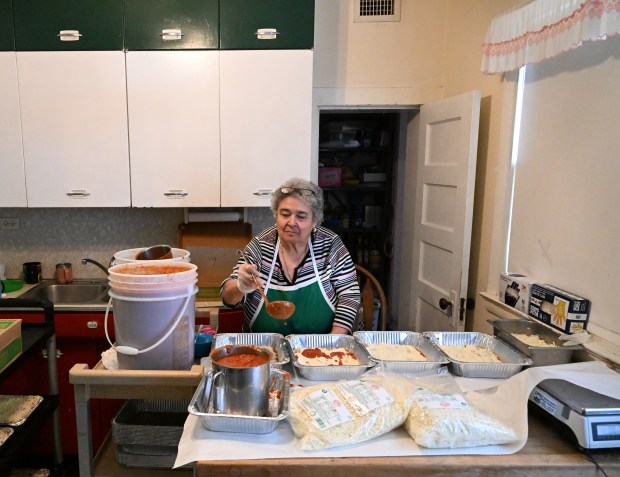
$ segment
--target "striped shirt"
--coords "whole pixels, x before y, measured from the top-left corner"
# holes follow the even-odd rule
[[[313,250],[320,279],[326,295],[335,309],[334,323],[352,333],[360,303],[360,293],[357,276],[351,256],[339,236],[328,228],[318,227],[311,235]],[[250,262],[259,264],[260,277],[266,284],[274,256],[278,236],[276,227],[272,226],[251,240],[245,250]],[[311,256],[309,250],[295,273],[293,284],[285,276],[279,257],[276,259],[271,280],[271,285],[288,286],[297,285],[314,280],[315,275]],[[245,295],[242,301],[234,305],[223,303],[228,308],[243,306],[245,322],[243,327],[246,331],[250,330],[250,322],[262,300],[258,289],[253,292]],[[222,283],[221,292],[227,281],[238,278],[237,274],[239,265],[245,262],[240,259],[227,279]]]

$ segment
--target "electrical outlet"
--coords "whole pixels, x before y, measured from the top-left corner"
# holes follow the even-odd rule
[[[0,229],[5,230],[15,230],[20,229],[20,223],[19,218],[3,217],[5,218],[0,218]]]

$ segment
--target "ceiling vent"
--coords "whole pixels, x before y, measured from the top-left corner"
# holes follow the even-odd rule
[[[401,0],[355,0],[355,17],[354,22],[389,22],[400,21],[401,13]]]

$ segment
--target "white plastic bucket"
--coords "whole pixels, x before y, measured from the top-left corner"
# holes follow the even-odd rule
[[[186,263],[172,263],[168,261],[146,261],[144,262],[119,265],[111,268],[121,279],[134,279],[134,282],[120,283],[110,279],[110,300],[107,307],[104,322],[106,336],[111,345],[116,349],[119,369],[162,370],[187,370],[193,365],[194,357],[195,311],[195,296],[198,291],[196,284],[196,266]],[[116,343],[112,343],[109,337],[107,322],[111,306],[114,312]]]
[[[121,294],[126,293],[138,295],[157,293],[174,293],[178,294],[179,291],[192,290],[197,282],[197,278],[193,278],[187,281],[175,283],[174,289],[169,286],[171,285],[163,284],[138,284],[117,282],[110,280],[109,283],[111,289]]]
[[[141,261],[124,264],[116,265],[109,269],[109,277],[110,281],[114,281],[128,283],[172,284],[185,281],[197,276],[197,265],[184,262],[174,262],[166,260],[152,260],[150,261]]]
[[[141,262],[141,260],[137,260],[136,257],[137,253],[141,251],[147,247],[141,247],[139,248],[129,249],[116,252],[114,255],[112,262],[115,265],[123,264],[126,263]],[[173,257],[166,260],[171,261],[190,262],[190,252],[186,250],[177,248],[172,248]]]

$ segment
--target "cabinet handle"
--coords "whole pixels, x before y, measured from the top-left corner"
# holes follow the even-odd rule
[[[254,195],[261,198],[270,198],[273,193],[274,192],[270,189],[261,189],[254,192],[253,191],[253,195]]]
[[[260,28],[254,33],[259,40],[270,40],[277,39],[277,35],[281,34],[274,28]]]
[[[83,189],[79,190],[71,190],[65,194],[71,198],[85,198],[91,195],[90,194],[87,190],[86,190]]]
[[[60,41],[78,41],[82,35],[83,34],[80,34],[78,30],[61,30],[57,36],[59,37]]]
[[[161,34],[162,40],[167,41],[181,40],[184,35],[180,29],[164,29]]]
[[[92,329],[96,329],[99,327],[99,323],[96,321],[88,321],[87,324],[87,328]]]
[[[164,192],[164,196],[171,199],[180,199],[188,196],[190,194],[189,193],[182,190],[170,190],[166,192]]]

